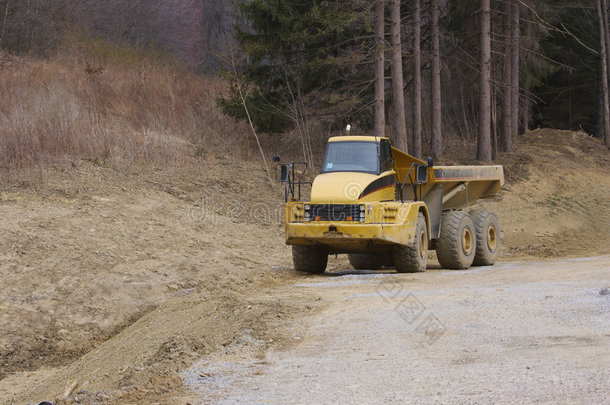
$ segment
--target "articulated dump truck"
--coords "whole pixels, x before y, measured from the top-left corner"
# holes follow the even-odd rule
[[[503,166],[434,166],[432,161],[425,162],[392,147],[388,138],[369,136],[338,136],[329,139],[321,171],[311,184],[310,201],[299,201],[294,191],[302,183],[295,179],[293,164],[282,167],[282,178],[288,190],[285,211],[286,244],[292,245],[294,270],[322,274],[326,269],[328,255],[347,253],[351,264],[356,269],[378,269],[384,266],[393,267],[399,272],[420,272],[426,269],[429,250],[435,249],[442,268],[464,269],[474,265],[493,265],[497,259],[500,246],[500,228],[496,214],[488,210],[476,209],[463,212],[479,199],[495,197],[504,183]]]

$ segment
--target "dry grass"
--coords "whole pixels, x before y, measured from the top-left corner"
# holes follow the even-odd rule
[[[196,74],[156,56],[150,57],[129,50],[96,43],[84,44],[72,44],[48,59],[19,58],[0,54],[0,166],[6,169],[39,167],[76,158],[82,158],[102,162],[114,159],[165,164],[175,163],[183,159],[201,156],[209,151],[222,149],[231,155],[243,147],[243,139],[247,136],[246,127],[225,116],[217,109],[215,100],[225,86],[220,78]]]

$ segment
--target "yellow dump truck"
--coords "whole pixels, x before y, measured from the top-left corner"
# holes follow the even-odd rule
[[[285,228],[287,245],[292,245],[294,269],[311,273],[322,273],[326,270],[328,254],[348,253],[350,264],[356,269],[378,269],[383,266],[392,266],[399,272],[417,272],[426,270],[429,249],[435,249],[442,268],[463,269],[473,265],[491,265],[497,260],[500,244],[500,230],[497,216],[489,210],[461,211],[480,199],[495,197],[504,183],[503,166],[434,166],[432,161],[425,162],[392,147],[389,138],[368,136],[338,136],[329,139],[321,171],[311,184],[311,195],[309,201],[300,201],[300,191],[296,197],[294,192],[302,183],[295,175],[294,164],[282,165],[282,179],[286,184]]]

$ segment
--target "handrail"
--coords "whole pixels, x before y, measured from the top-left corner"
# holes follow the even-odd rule
[[[417,201],[417,189],[413,187],[420,184],[420,186],[425,182],[417,181],[417,174],[415,174],[415,181],[411,179],[411,174],[414,168],[426,167],[420,164],[417,164],[417,162],[413,162],[410,167],[410,168],[401,185],[400,186],[400,196],[401,202],[404,202],[406,197],[410,194],[411,190],[414,189],[414,193],[415,201]],[[407,180],[411,180],[410,185],[409,189],[406,194],[403,192],[405,184]],[[421,186],[420,188],[420,195],[421,193]]]
[[[295,191],[298,191],[298,200],[301,200],[301,184],[311,184],[311,182],[306,181],[302,181],[308,167],[307,162],[289,162],[285,164],[278,164],[277,167],[280,167],[280,182],[284,183],[285,195],[285,201],[288,201],[289,194],[293,200],[295,197]],[[300,166],[304,167],[297,179],[295,172],[295,168]],[[277,179],[277,170],[276,172],[276,181]]]

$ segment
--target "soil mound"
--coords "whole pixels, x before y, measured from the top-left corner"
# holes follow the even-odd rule
[[[527,255],[537,257],[564,256],[584,256],[608,253],[610,244],[610,154],[603,143],[583,132],[543,129],[531,131],[520,137],[514,152],[501,156],[498,162],[504,165],[507,183],[496,202],[482,202],[498,212],[503,232],[505,255]]]

